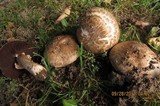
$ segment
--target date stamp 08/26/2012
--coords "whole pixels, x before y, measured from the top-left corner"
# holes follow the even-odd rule
[[[134,96],[142,96],[149,97],[151,93],[145,91],[141,92],[133,91],[112,91],[111,94],[111,96],[115,96],[120,97],[125,96],[129,97]]]

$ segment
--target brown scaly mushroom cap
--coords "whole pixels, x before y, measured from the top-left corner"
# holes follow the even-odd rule
[[[135,41],[125,41],[127,42],[122,42],[114,46],[111,50],[109,56],[109,58],[114,68],[119,72],[125,74],[131,71],[138,71],[144,75],[145,74],[149,75],[149,76],[153,77],[160,74],[160,61],[157,55],[146,45],[142,43]]]
[[[56,37],[55,37],[51,43],[50,41],[50,43],[46,49],[45,52],[45,54],[44,54],[48,61],[51,66],[58,67],[64,67],[74,62],[78,57],[78,46],[74,39],[71,36],[67,35],[61,35]]]
[[[80,23],[80,27],[77,31],[77,37],[80,43],[82,43],[86,50],[87,50],[93,53],[102,53],[114,46],[119,41],[120,33],[118,24],[114,16],[109,12],[102,8],[97,7],[93,7],[93,8],[88,9],[82,18]]]
[[[14,65],[16,61],[15,56],[17,54],[21,54],[23,52],[28,55],[32,55],[34,50],[33,46],[23,41],[11,41],[13,42],[9,42],[5,44],[1,49],[0,47],[0,68],[2,72],[2,73],[4,76],[12,78],[17,79],[18,77],[22,72],[22,71],[17,70]]]

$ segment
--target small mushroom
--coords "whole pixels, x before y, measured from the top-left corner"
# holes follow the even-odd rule
[[[46,58],[48,62],[51,66],[58,67],[64,67],[74,62],[78,57],[78,46],[74,39],[69,35],[61,35],[56,37],[49,43],[49,44],[45,51],[44,55]]]
[[[143,73],[143,75],[146,74],[151,77],[153,77],[160,74],[160,61],[157,55],[146,45],[142,43],[135,41],[125,41],[127,42],[122,42],[114,46],[111,50],[109,56],[109,58],[113,66],[117,71],[118,72],[123,74],[127,74],[128,72],[135,71],[135,72],[137,71]]]
[[[38,76],[32,73],[37,73],[34,71],[37,71],[35,67],[39,67],[40,65],[30,60],[32,59],[27,57],[34,55],[33,54],[33,53],[35,50],[33,46],[33,45],[26,43],[28,42],[20,41],[11,41],[13,42],[9,42],[4,45],[0,50],[0,60],[1,58],[0,64],[0,68],[2,72],[2,73],[4,76],[16,79],[21,75],[22,71],[18,70],[21,69],[26,69],[32,74],[37,78],[41,78],[41,75],[44,76],[44,75],[45,74],[38,74]],[[18,64],[16,64],[16,61],[18,61]],[[32,67],[32,70],[28,70],[29,69],[31,69]],[[45,72],[47,71],[43,72],[43,73],[47,73]],[[46,77],[42,77],[44,78]],[[35,65],[36,64],[38,65]],[[32,71],[34,72],[31,72]]]
[[[85,13],[80,22],[80,28],[78,28],[77,33],[77,37],[79,42],[82,43],[86,50],[90,51],[90,52],[98,54],[98,53],[102,53],[114,46],[114,45],[118,43],[120,35],[120,32],[118,23],[113,15],[113,14],[106,10],[102,8],[97,7],[93,7],[93,8],[88,9]]]

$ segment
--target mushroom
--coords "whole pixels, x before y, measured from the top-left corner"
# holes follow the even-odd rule
[[[58,67],[64,67],[74,62],[78,57],[78,46],[74,39],[69,35],[59,35],[61,36],[56,36],[49,44],[45,51],[44,55],[46,58],[48,62],[51,66]]]
[[[122,104],[120,103],[123,103],[123,106],[127,106],[132,103],[133,104],[139,103],[141,98],[147,98],[150,96],[155,96],[158,91],[159,93],[160,88],[159,83],[160,85],[160,78],[159,80],[160,72],[160,61],[158,57],[147,45],[137,41],[125,41],[127,42],[122,42],[114,46],[111,50],[109,54],[109,58],[113,66],[116,70],[119,74],[120,73],[117,79],[124,79],[124,80],[122,87],[126,88],[126,92],[127,92],[131,93],[125,98],[120,97],[119,100],[119,105],[121,106]],[[127,83],[124,83],[124,82],[128,82],[128,85],[124,85]]]
[[[77,37],[79,42],[82,43],[85,49],[93,53],[99,54],[97,53],[102,53],[114,46],[114,45],[118,43],[120,35],[120,32],[118,23],[113,15],[113,14],[106,10],[102,8],[97,7],[93,7],[93,8],[88,9],[85,13],[81,20],[80,24],[80,28],[78,28],[77,33]]]
[[[160,61],[157,55],[146,45],[140,42],[136,41],[125,41],[127,42],[122,42],[114,46],[111,50],[109,56],[109,58],[114,68],[120,73],[125,74],[131,71],[136,71],[140,70],[145,74],[149,75],[150,77],[154,77],[156,75],[160,74]]]
[[[20,41],[11,41],[13,42],[9,42],[5,44],[1,49],[0,47],[0,60],[1,58],[0,64],[0,68],[2,72],[2,73],[4,76],[16,79],[21,75],[22,71],[18,70],[23,68],[21,67],[26,68],[31,74],[34,73],[36,72],[31,72],[31,70],[29,70],[28,69],[34,66],[32,61],[27,61],[25,60],[27,59],[22,57],[27,57],[32,56],[34,51],[35,51],[34,47],[30,44],[26,43],[28,42]],[[36,78],[39,78],[41,75],[38,74],[39,77],[37,77],[37,74],[33,74]],[[38,67],[39,67],[39,64],[35,65]],[[18,61],[18,64],[17,63],[16,65],[16,60]],[[20,64],[22,65],[20,68],[20,65],[17,65]],[[27,56],[22,56],[25,54]],[[36,71],[34,70],[32,70],[32,71]],[[44,76],[43,74],[42,76]],[[27,65],[27,68],[26,67]],[[46,74],[46,71],[45,72]]]

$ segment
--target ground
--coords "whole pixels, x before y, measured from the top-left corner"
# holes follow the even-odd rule
[[[156,31],[154,36],[153,33],[153,29],[159,30],[160,24],[160,1],[158,0],[0,0],[0,48],[7,42],[15,40],[20,40],[29,42],[35,44],[37,50],[35,56],[37,63],[38,62],[46,67],[50,76],[44,81],[37,81],[33,76],[26,72],[21,77],[17,79],[13,79],[7,78],[1,75],[0,80],[0,104],[4,105],[19,106],[40,106],[38,105],[47,106],[53,105],[74,106],[109,106],[118,105],[118,97],[111,96],[111,92],[115,90],[118,87],[111,82],[109,73],[111,73],[114,69],[109,61],[107,52],[99,55],[95,55],[86,51],[80,46],[80,53],[82,53],[79,59],[74,63],[64,68],[55,68],[48,65],[43,55],[43,53],[48,42],[55,36],[62,34],[69,34],[75,37],[76,33],[76,30],[79,25],[79,18],[87,8],[95,6],[104,8],[109,11],[113,13],[117,20],[119,24],[121,32],[120,42],[131,40],[137,40],[142,42],[148,44],[148,38],[155,36],[160,36],[160,31]],[[67,6],[71,6],[71,14],[67,17],[57,24],[54,24],[56,19],[61,15],[64,10]],[[158,102],[160,105],[160,98],[156,99],[152,98],[153,101],[143,100],[140,105],[151,105],[158,106]],[[149,47],[156,53],[160,55],[160,49],[152,46]]]

